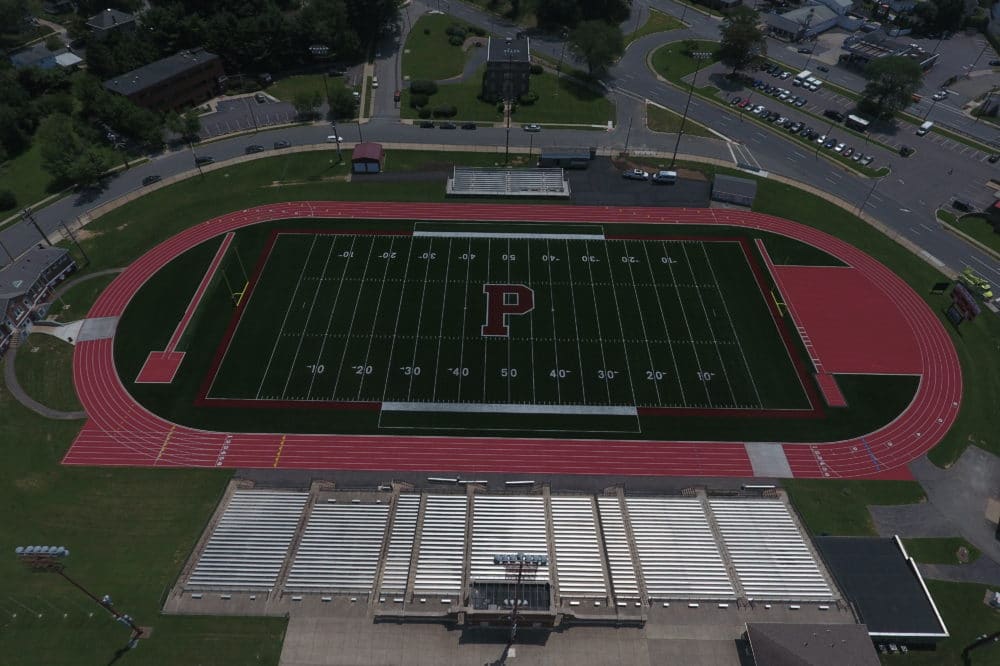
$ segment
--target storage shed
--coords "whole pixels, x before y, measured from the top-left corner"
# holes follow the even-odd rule
[[[384,158],[384,150],[382,144],[369,142],[357,144],[353,150],[351,159],[352,165],[352,172],[356,174],[369,173],[380,173],[382,170],[382,166]]]

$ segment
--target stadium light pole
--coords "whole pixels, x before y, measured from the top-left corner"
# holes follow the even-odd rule
[[[507,66],[504,75],[504,92],[506,123],[505,160],[505,165],[509,165],[509,153],[511,114],[511,105],[512,107],[511,95],[513,86],[511,74],[512,58],[512,38],[506,37],[506,44]]]
[[[682,136],[694,88],[695,88],[698,73],[700,66],[695,70],[689,90],[681,123],[677,136],[670,165],[671,170],[674,167],[681,137]],[[699,61],[710,58],[712,54],[708,52],[693,52],[692,58]]]
[[[66,548],[61,546],[17,546],[14,553],[20,562],[27,568],[33,571],[55,573],[59,575],[107,611],[119,622],[129,627],[132,632],[128,645],[129,650],[137,646],[138,640],[145,635],[143,628],[135,624],[133,618],[127,614],[121,613],[114,606],[109,594],[99,598],[78,582],[65,573],[65,560],[71,552]]]
[[[548,555],[535,555],[520,552],[516,553],[510,553],[494,554],[494,565],[504,566],[517,565],[517,575],[515,584],[514,595],[510,618],[511,628],[507,644],[508,650],[513,644],[516,636],[517,624],[517,609],[521,602],[520,595],[520,588],[525,565],[538,566],[546,566],[548,562]]]

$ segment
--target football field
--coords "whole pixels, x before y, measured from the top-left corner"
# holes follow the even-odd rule
[[[402,233],[279,232],[272,237],[216,355],[203,400],[233,404],[316,403],[320,405],[376,404],[428,411],[480,411],[592,413],[620,414],[622,408],[778,410],[811,408],[795,363],[768,303],[767,286],[753,268],[753,247],[738,238],[605,237],[599,230],[582,228],[579,233],[533,233],[478,231],[469,226]]]

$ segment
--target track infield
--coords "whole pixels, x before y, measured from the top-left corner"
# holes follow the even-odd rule
[[[962,383],[952,343],[931,310],[896,276],[853,247],[808,227],[751,212],[547,206],[315,203],[260,207],[229,215],[187,230],[141,257],[99,298],[89,317],[121,317],[135,294],[171,260],[203,242],[214,253],[220,235],[274,219],[301,219],[297,226],[272,231],[224,328],[210,343],[194,401],[201,411],[266,410],[285,416],[321,408],[375,412],[376,428],[344,435],[309,432],[245,433],[236,429],[178,425],[155,415],[132,396],[116,370],[113,338],[79,343],[74,362],[75,382],[90,419],[64,460],[68,464],[176,465],[576,473],[907,478],[905,463],[937,443],[957,414]],[[835,441],[747,441],[731,428],[703,441],[667,440],[646,424],[680,417],[817,419],[849,411],[836,405],[858,401],[852,382],[865,373],[914,381],[909,402],[872,432]],[[756,235],[777,234],[805,242],[838,260],[828,267],[777,265]],[[884,337],[902,339],[894,348],[846,349],[865,337],[855,335],[839,347],[823,318],[844,322],[874,321]],[[420,220],[408,226],[330,229],[309,221],[331,219]],[[691,225],[732,229],[704,237],[672,232],[668,225],[687,233]],[[809,290],[782,287],[805,276],[811,280]],[[170,341],[196,344],[178,327]],[[622,224],[657,224],[644,234]],[[456,224],[447,220],[493,221],[492,225]]]

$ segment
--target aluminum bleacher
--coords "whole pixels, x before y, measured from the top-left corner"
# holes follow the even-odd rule
[[[461,591],[464,566],[467,499],[465,495],[428,495],[426,499],[414,588],[417,593],[457,593]]]
[[[388,513],[388,506],[380,504],[316,504],[311,512],[300,544],[293,561],[286,585],[288,590],[343,591],[370,592],[378,566]]]
[[[482,167],[454,167],[453,176],[447,180],[446,194],[456,196],[531,196],[570,197],[570,187],[561,168],[535,168],[513,169]]]
[[[599,513],[614,595],[616,599],[639,599],[640,595],[636,573],[618,497],[603,496],[598,498]]]
[[[305,492],[295,492],[260,490],[236,490],[230,500],[201,553],[185,586],[189,588],[224,589],[272,589],[283,565],[309,495]]]
[[[648,597],[652,599],[735,599],[735,591],[730,581],[715,538],[700,500],[696,498],[628,498],[626,502]]]
[[[747,597],[758,600],[832,600],[834,595],[802,533],[783,502],[779,500],[737,499],[712,499],[710,505],[741,584]]]
[[[595,524],[595,510],[593,496],[552,496],[550,499],[559,587],[561,597],[606,597],[607,589],[602,563],[602,557]]]
[[[396,501],[394,518],[384,565],[380,591],[384,593],[399,593],[405,591],[408,579],[420,501],[420,494],[400,494]]]
[[[470,578],[477,581],[494,580],[505,580],[507,576],[506,568],[494,564],[493,557],[497,554],[522,552],[526,554],[548,555],[544,497],[538,496],[492,495],[476,495],[474,500],[472,540],[470,556]],[[529,575],[525,575],[527,580],[548,581],[548,566],[540,566]]]

